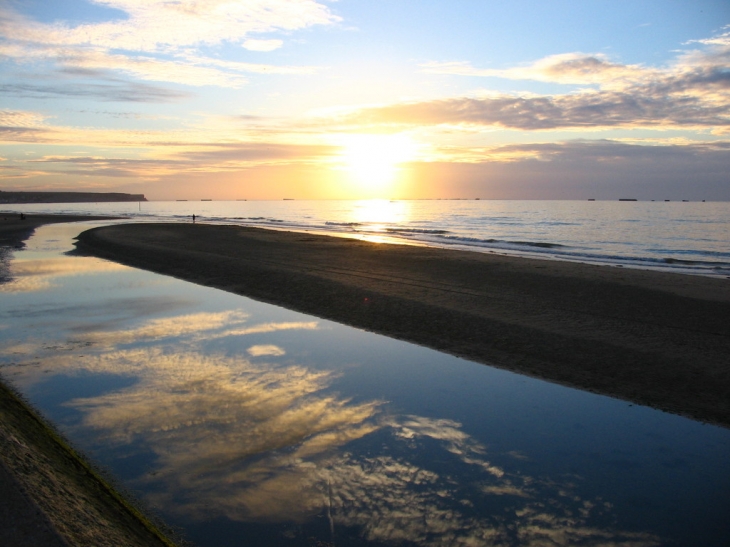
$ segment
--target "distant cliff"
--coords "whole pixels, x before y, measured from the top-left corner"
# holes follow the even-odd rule
[[[109,193],[79,192],[22,192],[0,191],[0,204],[48,203],[77,203],[100,202],[132,202],[147,201],[143,194]]]

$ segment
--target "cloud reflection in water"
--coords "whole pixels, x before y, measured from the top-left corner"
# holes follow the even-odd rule
[[[89,358],[84,363],[85,368],[101,372],[137,371],[140,381],[131,388],[97,397],[70,401],[70,405],[84,412],[85,425],[95,429],[109,442],[125,444],[142,438],[159,456],[153,483],[167,483],[156,501],[169,508],[173,499],[178,511],[197,518],[210,517],[212,512],[243,520],[260,515],[261,509],[246,501],[250,486],[266,483],[273,472],[304,466],[332,450],[374,431],[380,426],[372,420],[380,403],[376,401],[357,404],[325,391],[334,376],[332,372],[312,371],[300,366],[278,366],[271,364],[253,364],[246,359],[190,352],[178,353],[159,348],[119,351]]]
[[[112,372],[135,369],[141,381],[125,390],[68,403],[85,414],[85,425],[104,435],[104,442],[124,444],[141,441],[158,455],[152,472],[138,479],[152,503],[187,519],[203,521],[219,517],[248,522],[302,522],[329,513],[335,530],[355,530],[369,541],[391,543],[409,541],[424,545],[533,545],[578,543],[588,545],[658,545],[656,538],[646,534],[620,532],[596,525],[612,508],[601,500],[584,500],[572,492],[571,484],[561,484],[509,471],[488,461],[486,448],[463,430],[458,422],[412,415],[390,416],[382,401],[354,402],[327,390],[336,374],[295,365],[253,364],[248,359],[155,347],[102,354],[85,361],[84,366],[94,370]],[[358,452],[354,443],[370,435],[380,435],[382,453]]]
[[[12,293],[35,292],[47,290],[55,287],[58,279],[62,277],[81,275],[92,275],[103,272],[119,271],[127,268],[115,263],[93,258],[80,258],[74,261],[64,257],[62,258],[53,258],[29,260],[16,259],[10,265],[8,275],[9,281],[0,284],[0,292]]]
[[[616,531],[610,527],[611,506],[600,499],[582,499],[570,483],[525,475],[516,457],[502,455],[501,463],[457,421],[411,414],[399,415],[384,401],[350,399],[331,390],[338,374],[280,360],[288,353],[281,341],[263,343],[258,337],[284,331],[318,329],[318,321],[302,321],[250,323],[252,317],[240,310],[191,313],[162,318],[144,318],[147,309],[104,322],[81,315],[67,330],[69,338],[61,344],[68,352],[32,339],[7,343],[3,352],[24,353],[34,366],[16,368],[31,383],[41,371],[72,375],[77,372],[133,376],[138,381],[126,389],[65,402],[83,414],[83,426],[98,445],[125,447],[125,454],[135,451],[155,454],[148,471],[134,480],[153,504],[190,521],[207,521],[222,517],[241,522],[303,523],[324,515],[331,520],[334,536],[353,534],[372,542],[396,544],[407,541],[421,545],[542,545],[565,544],[631,546],[660,544],[649,534]],[[202,349],[201,344],[241,336],[239,356]]]
[[[254,357],[265,356],[283,356],[286,352],[281,348],[275,345],[272,345],[255,345],[250,347],[246,350],[248,354]]]

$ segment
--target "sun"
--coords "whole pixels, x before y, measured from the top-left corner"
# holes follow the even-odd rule
[[[385,192],[392,187],[397,178],[400,164],[413,160],[417,153],[417,145],[407,135],[381,135],[357,134],[340,136],[340,140],[343,151],[340,159],[342,163],[350,181],[357,187],[357,191],[365,197],[382,197]]]

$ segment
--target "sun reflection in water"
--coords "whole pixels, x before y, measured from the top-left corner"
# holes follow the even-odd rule
[[[412,206],[409,201],[373,200],[363,200],[356,202],[352,208],[348,222],[353,223],[359,233],[359,238],[374,243],[394,243],[393,238],[389,237],[388,231],[391,227],[407,223],[411,218]]]

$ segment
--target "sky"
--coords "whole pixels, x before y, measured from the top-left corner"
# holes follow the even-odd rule
[[[142,192],[149,199],[426,199],[449,198],[512,199],[649,199],[730,200],[730,3],[725,0],[555,0],[93,0],[0,0],[0,190]]]

